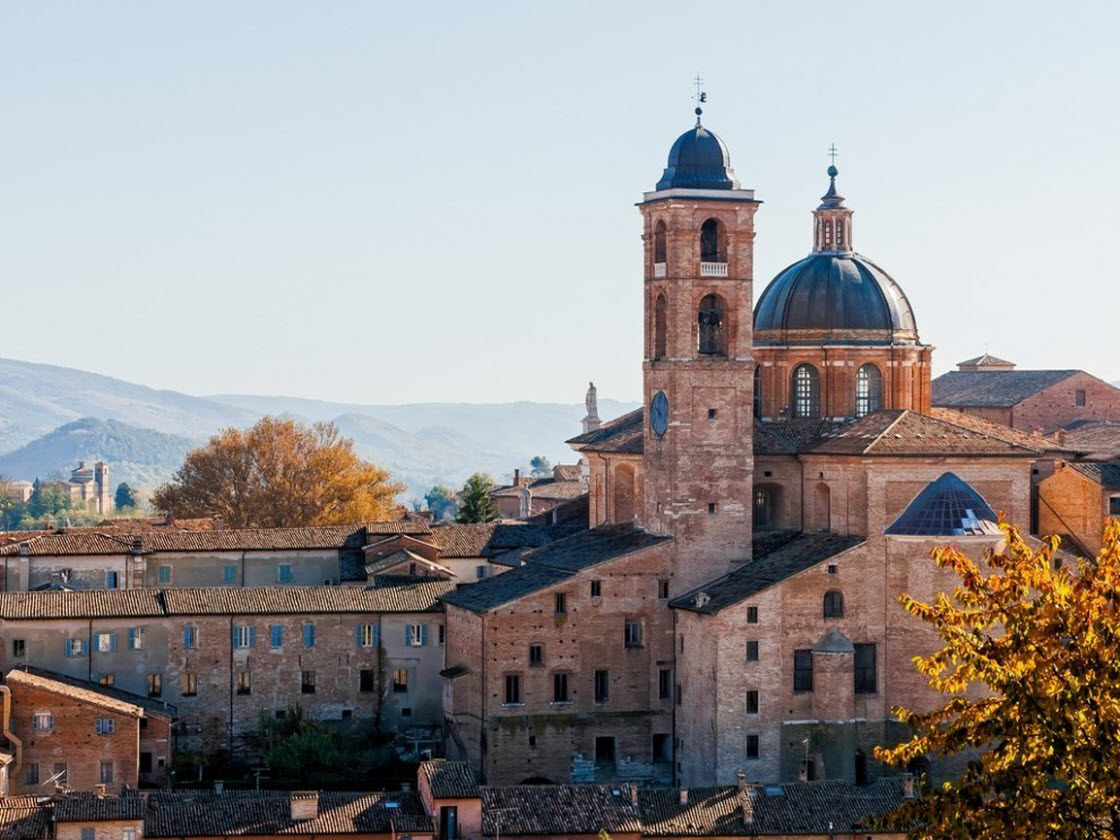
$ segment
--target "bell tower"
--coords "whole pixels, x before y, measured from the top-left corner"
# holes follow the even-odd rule
[[[701,108],[696,108],[697,124],[674,142],[663,177],[639,205],[644,221],[645,342],[643,372],[646,414],[643,434],[644,524],[649,530],[675,536],[677,561],[673,587],[677,595],[750,559],[753,464],[753,379],[752,338],[753,218],[759,203],[751,190],[739,188],[724,142],[701,125]]]

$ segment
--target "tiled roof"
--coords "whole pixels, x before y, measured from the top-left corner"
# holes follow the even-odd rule
[[[1066,443],[1061,443],[1053,438],[1004,426],[955,409],[935,406],[930,410],[929,415],[935,418],[952,424],[1029,448],[1050,452],[1068,452],[1077,450]]]
[[[51,821],[51,808],[37,802],[38,797],[30,796],[11,796],[0,798],[0,837],[4,840],[46,840],[50,837]]]
[[[1120,456],[1120,423],[1105,421],[1079,421],[1064,428],[1062,435],[1064,440],[1063,448],[1081,453],[1089,460],[1100,461]]]
[[[987,365],[1000,366],[1014,366],[1014,363],[985,353],[983,355],[963,361],[958,363],[958,366],[983,366]]]
[[[539,526],[513,523],[504,523],[496,522],[464,524],[450,523],[433,527],[428,540],[439,548],[441,558],[462,558],[485,557],[516,548],[542,546],[550,542],[549,536]]]
[[[82,822],[138,820],[142,819],[145,811],[145,800],[137,795],[115,796],[99,796],[87,793],[73,793],[54,799],[54,818],[56,822]]]
[[[368,833],[401,834],[416,832],[431,833],[431,819],[425,814],[421,800],[415,792],[369,793],[318,792],[318,814],[314,819],[294,821],[291,816],[291,794],[276,792],[201,793],[181,792],[154,792],[149,795],[144,827],[144,837],[176,837],[255,836],[276,834],[317,835]]]
[[[753,443],[755,455],[771,455],[794,454],[817,442],[823,437],[833,433],[842,428],[844,424],[836,421],[819,419],[809,420],[800,420],[795,419],[772,423],[755,422],[754,426]]]
[[[467,763],[440,759],[422,762],[418,772],[426,778],[433,798],[450,799],[479,798],[480,794],[479,786],[473,772]]]
[[[550,476],[546,478],[523,480],[520,484],[501,487],[491,492],[491,496],[498,497],[514,497],[519,496],[522,489],[528,489],[533,499],[552,500],[561,500],[572,499],[586,492],[578,476],[574,479],[558,479]]]
[[[8,685],[25,687],[45,691],[83,703],[94,705],[123,714],[138,717],[144,717],[144,709],[134,703],[126,702],[97,691],[92,685],[87,688],[51,679],[27,672],[13,669],[5,677],[5,681]]]
[[[1080,372],[1076,370],[1011,370],[1007,371],[953,371],[943,374],[932,381],[932,400],[934,405],[952,407],[1011,407],[1036,394]]]
[[[579,481],[582,477],[582,468],[580,464],[574,464],[572,465],[556,465],[554,468],[554,476],[563,481]]]
[[[142,707],[147,714],[156,714],[174,717],[177,713],[177,707],[160,699],[132,693],[114,686],[107,686],[30,665],[21,665],[17,670],[70,686],[93,691],[106,697]]]
[[[1120,466],[1113,463],[1095,463],[1075,462],[1067,465],[1098,484],[1104,489],[1111,490],[1120,489]]]
[[[431,572],[441,572],[447,575],[453,576],[453,572],[448,568],[435,561],[430,560],[407,549],[400,549],[383,557],[370,561],[365,564],[366,575],[371,577],[385,571],[407,563],[415,563],[418,571]]]
[[[162,616],[164,612],[159,590],[150,589],[116,590],[7,592],[0,593],[0,618],[9,620],[83,617],[81,618],[153,617]]]
[[[30,556],[44,556],[103,555],[121,555],[129,553],[132,547],[132,540],[126,535],[101,533],[90,531],[82,532],[54,532],[31,537],[26,540]],[[0,555],[20,555],[20,541],[16,540],[0,548]]]
[[[644,410],[639,408],[603,424],[599,429],[584,433],[568,440],[567,443],[577,450],[585,450],[597,452],[611,452],[623,454],[641,454],[643,446],[643,426]]]
[[[633,804],[629,784],[615,785],[593,784],[567,785],[536,785],[482,788],[483,819],[482,832],[483,836],[510,835],[556,835],[597,834],[601,831],[623,833],[638,833],[642,829],[638,808]]]
[[[808,447],[804,450],[815,454],[928,456],[949,455],[1037,457],[1041,449],[1028,447],[999,436],[958,425],[939,418],[909,410],[882,410],[856,420]]]
[[[715,836],[817,835],[826,836],[857,831],[862,835],[871,819],[889,813],[904,802],[903,784],[900,778],[877,779],[866,786],[852,786],[838,780],[762,786],[751,784],[741,791],[738,787],[694,788],[688,790],[687,802],[682,804],[678,790],[642,789],[639,800],[642,816],[642,835],[648,836],[696,837]]]
[[[427,519],[410,516],[401,520],[367,523],[362,527],[368,536],[405,534],[406,535],[422,535],[430,533],[431,527]]]
[[[659,544],[671,538],[650,534],[630,524],[604,526],[583,532],[521,555],[522,565],[500,574],[448,593],[444,598],[444,602],[476,612],[482,612],[551,586],[572,576],[581,569]]]
[[[919,536],[964,536],[999,535],[998,517],[987,502],[975,489],[951,472],[947,472],[921,490],[898,518],[885,530],[885,534]]]
[[[162,592],[168,615],[245,615],[260,614],[415,612],[436,611],[440,609],[439,598],[453,587],[450,582],[429,580],[413,583],[407,578],[399,578],[404,582],[400,585],[380,587],[244,587],[189,589],[167,589]]]
[[[809,532],[801,534],[760,558],[756,558],[721,577],[671,601],[671,607],[707,614],[715,614],[775,584],[822,562],[863,542],[865,538],[858,536],[839,535],[828,532]]]

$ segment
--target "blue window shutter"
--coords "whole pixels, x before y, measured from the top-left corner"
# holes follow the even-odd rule
[[[250,625],[249,630],[249,648],[255,648],[256,635],[256,631],[255,626]]]
[[[281,625],[271,625],[270,630],[270,643],[272,647],[277,648],[282,646],[283,642],[283,629]]]
[[[128,645],[129,649],[136,649],[136,635],[137,631],[136,628],[128,628]],[[113,644],[115,650],[115,635],[114,633]]]
[[[421,646],[427,646],[428,627],[425,623],[419,626],[421,631],[420,638],[420,642]]]
[[[238,629],[236,625],[231,628],[231,646],[236,648],[237,636],[237,631]]]
[[[412,645],[413,637],[413,629],[411,624],[405,626],[405,643],[408,647]]]
[[[69,657],[73,657],[73,639],[67,638],[64,642],[64,648],[65,656]]]
[[[110,651],[113,652],[117,651],[117,634],[113,632],[110,636]]]
[[[358,623],[356,626],[356,644],[360,647],[362,643],[362,624]]]
[[[380,625],[378,624],[371,625],[372,629],[373,644],[375,647],[380,645]]]
[[[89,651],[89,639],[82,639],[80,642],[80,651],[82,656],[88,655]]]

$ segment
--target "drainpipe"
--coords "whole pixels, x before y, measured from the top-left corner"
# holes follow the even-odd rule
[[[20,770],[22,763],[22,741],[10,731],[11,696],[9,687],[5,685],[0,685],[0,697],[2,697],[2,709],[0,709],[0,732],[12,745],[14,749],[15,763],[11,772],[14,776]]]
[[[234,703],[234,682],[235,678],[234,669],[233,638],[232,632],[234,619],[232,613],[229,620],[229,632],[227,637],[229,649],[229,711],[228,736],[230,755],[233,756]]]
[[[88,621],[87,636],[87,681],[92,683],[92,664],[93,642],[92,619],[91,617]]]

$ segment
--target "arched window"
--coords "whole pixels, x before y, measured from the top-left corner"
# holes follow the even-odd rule
[[[659,294],[655,302],[654,313],[654,350],[653,355],[654,359],[661,359],[666,356],[667,348],[667,302],[664,294]]]
[[[715,295],[707,295],[701,300],[698,312],[698,350],[700,354],[715,355],[721,355],[726,353],[723,304],[719,297]]]
[[[856,399],[855,404],[856,416],[860,417],[882,408],[882,375],[878,367],[872,364],[865,364],[858,369],[856,380]]]
[[[754,374],[753,411],[755,419],[763,417],[762,367],[756,366]]]
[[[665,263],[667,254],[666,235],[667,228],[664,220],[659,220],[655,226],[654,239],[654,263]]]
[[[701,225],[700,242],[701,262],[722,263],[727,261],[727,257],[722,226],[716,219],[708,219]]]
[[[792,379],[793,403],[793,415],[797,418],[817,418],[820,414],[820,393],[818,372],[811,364],[801,364],[794,370]]]
[[[837,590],[830,590],[825,593],[823,603],[823,617],[827,619],[830,618],[842,618],[844,614],[843,597],[842,593]]]

